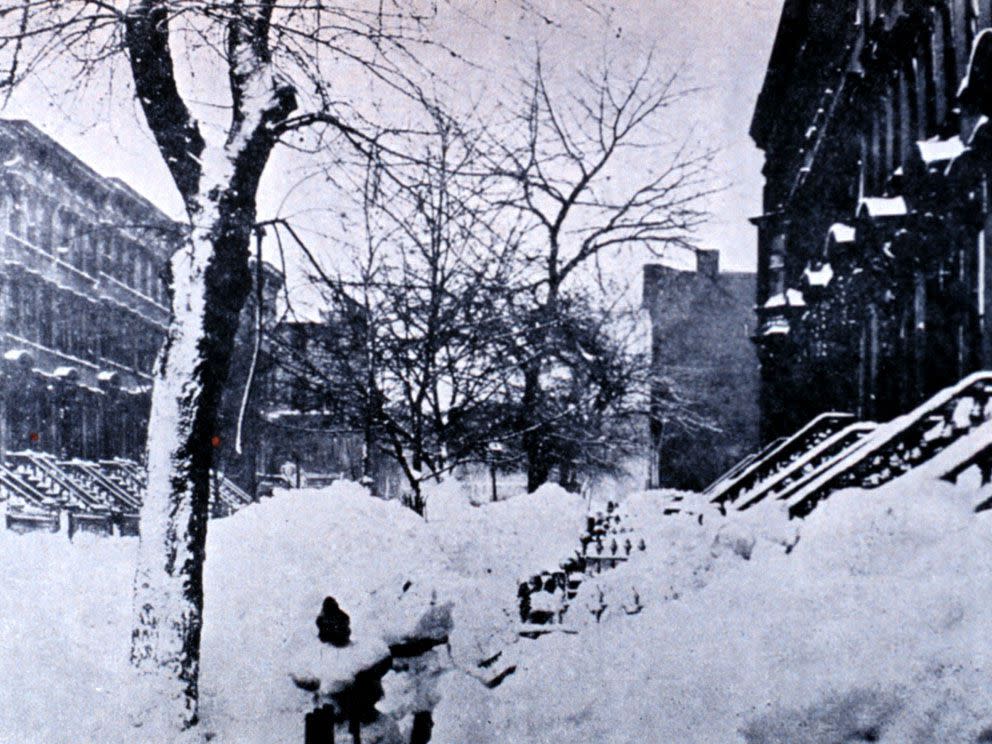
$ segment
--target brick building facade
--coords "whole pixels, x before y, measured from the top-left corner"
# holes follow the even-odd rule
[[[990,250],[992,243],[989,180],[992,153],[988,93],[992,88],[992,34],[981,34],[992,22],[992,0],[787,0],[750,133],[766,157],[763,214],[758,218],[757,345],[762,367],[762,436],[766,440],[794,430],[819,413],[830,410],[848,411],[866,419],[884,420],[902,412],[971,371],[992,365]]]
[[[699,490],[758,446],[758,363],[752,343],[755,276],[752,272],[719,272],[719,252],[702,250],[697,253],[697,271],[687,271],[656,264],[645,265],[643,306],[650,313],[652,334],[653,404],[649,482],[651,486]]]

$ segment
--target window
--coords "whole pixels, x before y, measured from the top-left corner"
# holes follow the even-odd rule
[[[9,215],[9,232],[18,237],[24,237],[24,218],[23,211],[20,204],[15,203],[11,205]]]
[[[87,355],[90,360],[94,361],[102,356],[101,341],[101,329],[98,316],[94,307],[90,305],[84,327],[85,344],[87,349]]]
[[[941,53],[943,64],[943,85],[938,88],[938,94],[943,99],[944,107],[944,117],[942,123],[946,124],[948,118],[956,103],[957,86],[959,81],[957,67],[951,11],[945,4],[936,8],[939,15],[939,23],[936,28],[941,37]]]
[[[26,240],[36,247],[38,245],[39,233],[38,229],[40,220],[39,207],[36,199],[32,195],[27,198],[27,222],[25,234]]]
[[[21,331],[22,317],[20,276],[15,275],[8,281],[7,304],[7,320],[11,331],[17,335],[22,335]]]
[[[55,316],[54,299],[54,295],[51,286],[46,283],[43,283],[38,294],[39,298],[39,342],[44,346],[51,348],[54,342],[54,320]]]
[[[929,50],[929,81],[928,100],[932,102],[934,119],[933,124],[935,134],[945,119],[947,112],[947,98],[946,94],[948,61],[945,57],[945,17],[937,7],[931,10],[931,32]]]
[[[21,310],[22,331],[21,335],[31,340],[38,341],[37,315],[37,295],[35,283],[28,277],[22,275]]]
[[[965,46],[966,58],[970,56],[971,50],[975,39],[977,35],[981,11],[979,7],[979,0],[965,0]]]
[[[38,203],[38,218],[39,222],[38,229],[38,246],[48,253],[53,252],[53,230],[54,208],[51,203],[46,200]]]
[[[894,119],[890,87],[887,95],[882,98],[882,116],[880,124],[881,128],[880,136],[881,140],[881,159],[878,186],[883,187],[893,167],[894,155]]]
[[[915,90],[914,95],[916,106],[917,140],[927,139],[931,136],[932,126],[931,103],[928,99],[930,93],[928,86],[929,70],[926,59],[929,52],[924,48],[920,57],[915,58],[912,62],[913,70],[913,78],[915,82]]]
[[[901,147],[897,151],[897,158],[900,165],[905,161],[917,137],[916,104],[915,95],[916,89],[911,66],[899,76],[898,85],[899,126]]]
[[[93,233],[93,227],[88,225],[84,237],[84,249],[85,253],[84,262],[85,267],[84,271],[92,276],[96,276],[99,272],[99,259],[100,253],[97,239]]]

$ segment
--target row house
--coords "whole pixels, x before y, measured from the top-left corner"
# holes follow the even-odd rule
[[[827,409],[849,411],[867,419],[886,420],[972,371],[992,365],[992,269],[989,176],[992,158],[992,34],[992,0],[787,0],[750,132],[765,156],[763,214],[753,220],[758,229],[757,328],[755,339],[761,364],[762,438],[768,440],[795,429]]]
[[[0,120],[0,374],[0,450],[37,449],[68,457],[105,458],[119,456],[141,458],[150,401],[151,369],[169,320],[162,270],[182,235],[177,225],[122,182],[102,177],[26,121]]]

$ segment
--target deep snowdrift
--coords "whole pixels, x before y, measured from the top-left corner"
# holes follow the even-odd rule
[[[992,741],[992,670],[987,629],[992,628],[992,605],[984,591],[992,582],[992,526],[987,515],[973,514],[974,491],[910,478],[873,492],[853,491],[833,495],[800,527],[767,509],[759,529],[748,515],[739,519],[663,517],[657,493],[632,498],[625,507],[647,535],[648,551],[617,570],[587,582],[586,593],[603,589],[612,610],[577,636],[555,635],[536,641],[515,674],[495,691],[481,691],[450,674],[437,715],[436,742],[733,742],[790,744],[877,741],[894,743]],[[619,607],[635,585],[646,609],[632,616]],[[796,543],[788,556],[783,545]]]
[[[576,548],[584,510],[581,500],[556,490],[473,509],[452,491],[433,500],[427,523],[397,505],[371,499],[350,483],[319,491],[285,493],[211,524],[208,548],[200,736],[211,733],[213,742],[299,743],[312,696],[294,684],[293,676],[319,679],[323,690],[383,653],[388,643],[418,627],[433,608],[455,603],[449,671],[441,677],[433,741],[451,744],[549,742],[679,742],[768,744],[875,741],[903,744],[992,741],[991,605],[985,594],[992,581],[992,514],[973,514],[977,485],[966,478],[958,489],[915,476],[881,489],[834,494],[804,522],[789,522],[775,509],[754,510],[726,520],[695,504],[704,517],[662,514],[667,501],[656,494],[636,494],[623,504],[624,517],[648,546],[620,568],[586,579],[565,623],[580,631],[515,642],[516,581],[554,566]],[[127,650],[135,540],[0,533],[0,679],[0,742],[141,742],[141,732],[129,727]],[[317,642],[314,619],[328,594],[350,614],[354,645],[342,653]],[[482,685],[478,662],[501,650],[501,665],[517,667],[495,690]],[[391,714],[402,715],[403,695],[395,680],[386,686]],[[609,607],[598,623],[582,606],[601,594]]]
[[[292,679],[319,680],[324,693],[388,652],[388,645],[420,630],[435,609],[453,601],[456,626],[450,638],[455,660],[472,670],[489,650],[516,639],[511,631],[517,574],[538,571],[575,550],[584,510],[580,500],[552,487],[519,500],[481,509],[453,506],[459,518],[427,523],[399,504],[375,499],[355,484],[341,483],[324,490],[284,492],[210,525],[205,573],[205,617],[202,642],[200,734],[210,734],[213,742],[275,744],[302,740],[304,714],[313,708],[313,696],[296,685]],[[137,541],[79,536],[71,543],[62,535],[16,535],[0,529],[0,680],[0,742],[142,742],[142,731],[130,727],[128,651],[131,592]],[[318,642],[315,621],[325,595],[334,597],[351,618],[352,644],[343,651]]]

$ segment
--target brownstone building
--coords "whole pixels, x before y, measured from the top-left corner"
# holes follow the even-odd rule
[[[992,163],[989,93],[992,89],[992,33],[982,31],[992,24],[992,0],[786,0],[765,83],[754,114],[751,135],[766,157],[763,214],[758,218],[757,345],[762,367],[762,435],[765,440],[796,429],[821,411],[840,410],[878,421],[890,418],[972,371],[992,365],[992,284],[989,174]]]
[[[118,180],[103,178],[26,121],[1,120],[0,127],[0,352],[2,359],[0,399],[0,450],[38,449],[65,457],[106,458],[117,456],[141,458],[150,397],[150,371],[165,330],[168,316],[167,300],[160,274],[180,235],[176,225],[150,203]]]

